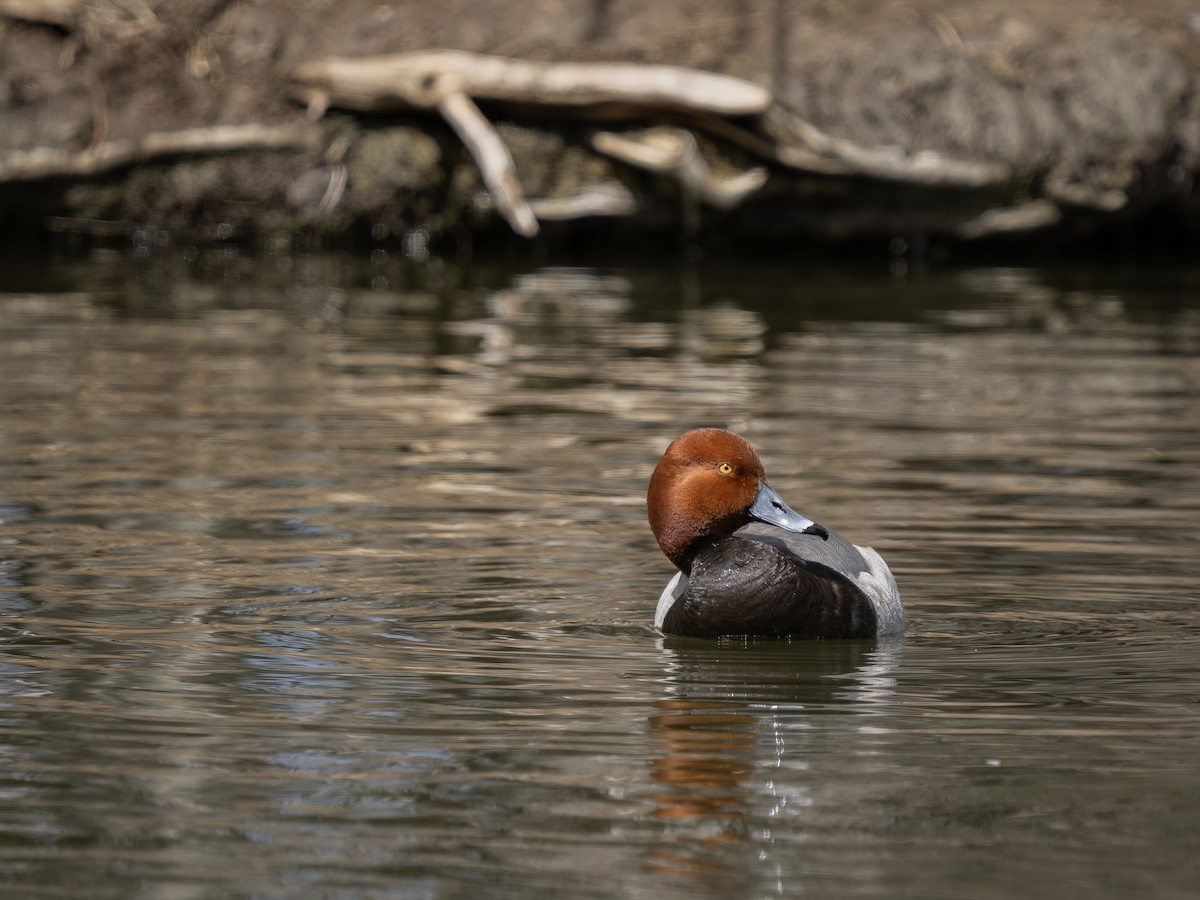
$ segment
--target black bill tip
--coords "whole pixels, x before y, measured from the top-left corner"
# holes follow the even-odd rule
[[[806,529],[804,529],[802,533],[816,535],[827,541],[829,538],[829,530],[818,524],[814,523]]]

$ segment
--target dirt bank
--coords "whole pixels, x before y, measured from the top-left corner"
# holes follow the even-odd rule
[[[151,229],[164,240],[357,240],[507,230],[505,204],[481,147],[465,148],[475,121],[482,139],[509,151],[515,201],[528,207],[528,233],[567,235],[582,231],[755,241],[937,239],[953,242],[1125,236],[1194,246],[1200,227],[1196,178],[1200,163],[1200,14],[1191,2],[971,0],[698,3],[607,0],[549,3],[307,2],[0,0],[0,228],[12,234],[65,230],[117,239]],[[312,64],[333,56],[354,58],[449,48],[517,62],[625,64],[636,91],[662,65],[727,76],[764,93],[768,107],[741,113],[610,96],[574,108],[552,94],[548,68],[534,78],[545,94],[517,97],[473,83],[464,88],[465,120],[445,104],[416,108],[405,98],[365,112],[324,82],[316,100],[297,80]]]

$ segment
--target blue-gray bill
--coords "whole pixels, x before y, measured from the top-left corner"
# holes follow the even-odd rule
[[[827,541],[829,534],[828,530],[795,511],[771,488],[765,482],[760,484],[758,492],[748,512],[753,519],[797,533],[816,535]]]

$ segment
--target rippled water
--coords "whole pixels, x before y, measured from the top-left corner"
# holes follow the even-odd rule
[[[0,882],[17,896],[177,897],[1187,897],[1200,877],[1200,273],[1194,270],[1093,274],[984,269],[902,278],[758,266],[647,271],[387,269],[318,258],[139,273],[73,265],[0,283]],[[654,602],[671,571],[644,524],[643,487],[660,452],[678,432],[701,423],[736,427],[758,446],[777,490],[799,510],[884,553],[900,581],[910,624],[904,640],[749,645],[664,639],[651,628]]]

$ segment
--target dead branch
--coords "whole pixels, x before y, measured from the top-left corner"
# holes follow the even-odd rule
[[[160,28],[161,24],[147,0],[122,0],[118,2],[93,2],[89,0],[0,0],[0,16],[59,28],[69,33],[81,32],[94,38],[125,39]]]
[[[765,184],[768,174],[764,168],[756,167],[733,176],[721,177],[715,175],[700,153],[694,136],[681,128],[652,128],[633,137],[601,131],[592,137],[592,146],[599,151],[634,166],[672,178],[679,184],[683,193],[717,209],[728,210],[740,205],[746,198]]]
[[[828,240],[840,240],[889,232],[900,235],[920,233],[938,235],[950,235],[966,240],[974,240],[1002,235],[1028,234],[1055,225],[1061,218],[1061,212],[1055,203],[1039,199],[1017,207],[1000,207],[978,211],[933,210],[925,209],[864,208],[853,210],[795,210],[788,214],[788,225],[799,227]]]
[[[283,149],[309,146],[316,138],[314,130],[251,124],[220,126],[150,134],[140,138],[103,141],[92,150],[70,151],[51,148],[14,152],[0,158],[0,183],[20,182],[47,178],[95,176],[127,165],[169,156],[213,154],[255,149]]]
[[[956,159],[934,151],[921,151],[908,155],[898,148],[866,146],[827,134],[803,119],[779,107],[775,107],[763,119],[763,126],[777,148],[775,158],[779,163],[803,170],[811,170],[813,157],[842,167],[847,174],[887,181],[934,187],[984,188],[1003,184],[1011,175],[1008,166],[998,163]]]
[[[559,198],[548,198],[530,201],[530,206],[540,221],[565,221],[596,217],[628,217],[637,213],[637,201],[628,189],[618,183],[607,183],[593,186],[589,189],[569,197]]]
[[[552,63],[487,56],[457,51],[428,51],[360,59],[329,58],[300,65],[293,74],[292,94],[309,105],[310,115],[321,115],[330,105],[362,111],[437,110],[455,130],[472,153],[498,209],[520,235],[535,235],[538,223],[520,189],[511,156],[474,101],[483,100],[552,108],[568,107],[643,115],[657,111],[684,117],[775,163],[814,174],[865,178],[927,187],[990,188],[1002,186],[1012,173],[1005,164],[952,158],[930,150],[909,154],[897,148],[866,146],[830,135],[775,104],[769,92],[756,84],[720,74],[674,67],[625,63]],[[729,210],[764,183],[767,174],[759,168],[724,182],[715,178],[696,150],[694,138],[679,131],[634,143],[610,133],[598,135],[593,147],[628,163],[674,177],[686,198]],[[743,128],[736,118],[756,116],[762,133]]]
[[[1013,234],[1026,233],[1053,226],[1061,220],[1061,211],[1056,204],[1048,200],[1036,200],[1019,206],[999,208],[988,210],[971,219],[959,223],[953,231],[957,236],[971,240],[1003,234]]]
[[[556,107],[623,106],[642,111],[658,109],[717,117],[761,114],[770,106],[770,93],[753,83],[713,73],[667,66],[614,63],[585,64],[536,62],[451,51],[435,51],[362,59],[332,58],[301,65],[294,74],[293,95],[309,104],[311,114],[321,115],[329,105],[365,111],[411,108],[437,110],[461,138],[475,160],[496,207],[517,233],[530,237],[538,232],[537,220],[521,190],[510,153],[473,101],[477,99]],[[627,143],[622,150],[614,134],[612,155],[626,154],[635,164],[673,174],[689,196],[696,196],[713,205],[728,208],[765,181],[765,172],[751,172],[739,182],[717,183],[696,151],[691,135],[652,161],[638,160],[638,148]]]
[[[721,74],[669,66],[621,63],[555,63],[505,58],[449,50],[407,53],[361,59],[334,57],[303,64],[293,72],[293,93],[305,103],[325,96],[327,105],[363,111],[383,111],[407,108],[434,109],[446,93],[461,92],[477,100],[555,106],[627,105],[637,109],[657,108],[701,113],[716,116],[749,116],[764,113],[771,103],[770,93],[756,84]]]
[[[50,25],[69,31],[74,30],[82,20],[84,12],[82,0],[0,0],[0,16],[41,24]]]
[[[539,222],[556,221],[572,221],[596,217],[626,218],[636,215],[639,208],[638,201],[629,189],[619,183],[606,182],[588,186],[577,193],[566,197],[529,199],[528,205]],[[495,209],[495,201],[486,191],[477,199],[481,209]]]
[[[539,232],[537,220],[525,200],[511,156],[499,135],[467,95],[457,90],[445,94],[438,103],[437,109],[456,132],[471,153],[492,196],[497,208],[515,231],[525,237],[531,237]]]

